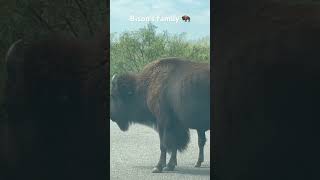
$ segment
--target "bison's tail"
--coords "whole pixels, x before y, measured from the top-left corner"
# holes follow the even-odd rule
[[[186,149],[190,139],[189,134],[189,129],[182,126],[176,123],[172,123],[169,127],[165,129],[164,143],[166,146],[168,152],[172,152],[175,148],[176,149],[181,152]]]

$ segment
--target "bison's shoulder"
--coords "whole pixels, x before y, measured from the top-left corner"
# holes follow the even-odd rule
[[[209,64],[205,63],[198,63],[179,58],[163,58],[165,59],[160,59],[148,64],[143,70],[139,76],[140,80],[139,86],[145,91],[146,99],[147,104],[150,109],[155,115],[159,113],[161,108],[169,89],[171,89],[179,84],[187,88],[191,87],[192,85],[201,83],[207,79],[209,84],[210,72],[210,68]],[[197,81],[197,83],[194,82]]]
[[[148,76],[164,74],[170,75],[169,73],[175,71],[173,70],[178,70],[182,72],[188,72],[202,70],[210,70],[210,65],[207,63],[199,63],[191,61],[186,59],[175,57],[172,57],[168,58],[164,58],[156,60],[152,62],[145,66],[141,73],[141,76]]]
[[[178,64],[187,63],[187,62],[182,60],[178,58],[164,58],[166,59],[162,59],[156,60],[146,65],[143,69],[139,75],[139,79],[141,80],[144,85],[149,87],[156,84],[158,85],[162,84],[169,78],[171,73],[180,65]]]
[[[170,67],[172,68],[182,64],[190,63],[190,62],[180,58],[174,57],[170,57],[172,58],[164,58],[156,60],[146,65],[143,70],[142,73],[148,73],[149,71],[153,71],[157,68],[159,69],[157,70],[168,69],[166,68]]]

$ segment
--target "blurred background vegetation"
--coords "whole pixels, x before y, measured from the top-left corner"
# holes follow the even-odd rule
[[[89,38],[94,36],[96,32],[102,31],[108,23],[109,19],[107,15],[109,14],[109,9],[107,9],[107,2],[104,0],[1,0],[0,3],[0,105],[3,101],[3,92],[5,77],[4,61],[6,52],[12,43],[21,38],[28,40],[35,40],[45,36],[51,33],[57,33],[82,38]]]
[[[129,31],[118,34],[116,33],[112,33],[110,39],[111,39],[110,48],[110,61],[111,75],[120,74],[127,72],[138,72],[148,63],[159,58],[170,57],[180,57],[199,62],[205,62],[209,63],[210,59],[210,37],[208,36],[195,40],[188,40],[185,33],[177,34],[170,34],[166,31],[162,32],[157,32],[157,27],[150,23],[148,25],[135,31]]]

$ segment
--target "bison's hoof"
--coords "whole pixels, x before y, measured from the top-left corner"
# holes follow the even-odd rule
[[[176,168],[174,167],[176,166],[168,165],[166,167],[165,166],[163,170],[166,171],[172,171]]]
[[[199,168],[200,166],[201,168],[201,163],[203,162],[197,162],[195,165],[195,167]]]
[[[158,167],[154,167],[152,171],[152,173],[161,173],[162,171],[162,169]]]

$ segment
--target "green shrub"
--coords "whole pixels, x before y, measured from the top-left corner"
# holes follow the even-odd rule
[[[119,74],[126,72],[138,72],[148,63],[157,59],[167,57],[181,57],[195,61],[202,62],[210,62],[210,43],[209,36],[200,39],[195,41],[187,40],[185,33],[171,35],[166,31],[159,33],[156,32],[157,27],[151,23],[146,26],[136,31],[130,31],[124,32],[120,34],[114,33],[111,34],[110,60],[111,76],[116,73]]]

